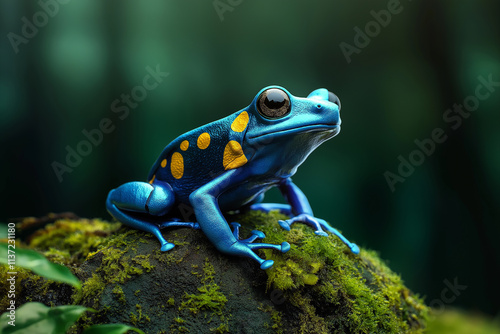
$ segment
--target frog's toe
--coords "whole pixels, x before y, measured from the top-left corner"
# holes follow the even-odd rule
[[[360,251],[359,247],[355,244],[351,244],[350,248],[352,253],[356,254],[356,255],[360,253]]]
[[[314,233],[317,235],[322,236],[328,236],[328,234],[322,230],[320,229],[318,231],[317,229]]]
[[[246,239],[240,241],[244,243],[251,243],[255,241],[255,240],[260,238],[261,239],[265,238],[265,234],[263,232],[256,230],[251,230],[252,236]]]
[[[281,252],[284,253],[288,252],[290,249],[290,244],[287,242],[283,242],[281,245]]]
[[[261,263],[260,268],[264,270],[271,268],[273,266],[274,262],[273,260],[266,260]]]
[[[239,237],[239,230],[241,226],[242,225],[236,222],[232,222],[230,223],[233,228],[233,234],[234,236],[238,241]]]
[[[290,223],[287,221],[283,220],[279,220],[278,222],[281,227],[285,230],[290,231]]]
[[[265,234],[261,231],[256,230],[252,230],[251,233],[256,236],[257,236],[257,238],[263,239],[265,238]]]
[[[163,244],[162,243],[161,250],[161,251],[165,252],[171,250],[175,245],[172,243],[167,242]]]

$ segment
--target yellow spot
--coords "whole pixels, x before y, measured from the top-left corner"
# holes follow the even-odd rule
[[[166,167],[167,163],[167,159],[163,159],[161,163],[161,167],[164,168]]]
[[[204,132],[198,137],[197,142],[197,146],[201,149],[206,149],[210,144],[210,139],[211,141],[210,135],[206,132]]]
[[[240,114],[239,114],[233,122],[231,126],[231,129],[236,132],[240,132],[244,131],[248,123],[249,119],[248,113],[245,111],[244,111]]]
[[[241,145],[236,141],[229,141],[225,148],[223,155],[223,165],[226,170],[230,169],[234,169],[242,166],[247,163],[247,159],[243,152]]]
[[[187,150],[189,146],[189,142],[186,140],[184,140],[180,145],[180,147],[182,151],[186,151]]]
[[[174,178],[178,179],[182,178],[184,171],[184,166],[183,157],[180,153],[176,152],[174,152],[172,156],[171,165],[171,172]]]
[[[151,184],[153,183],[155,179],[155,175],[153,175],[152,179],[148,182]]]

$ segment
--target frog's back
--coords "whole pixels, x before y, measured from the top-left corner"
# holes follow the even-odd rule
[[[247,162],[247,158],[242,150],[244,136],[248,122],[248,113],[243,110],[226,117],[190,131],[178,137],[167,145],[153,166],[147,179],[151,183],[162,181],[169,183],[175,193],[177,201],[187,203],[190,194],[195,190],[218,176],[226,170],[236,168]]]

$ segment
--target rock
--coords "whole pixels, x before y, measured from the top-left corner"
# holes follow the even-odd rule
[[[427,310],[421,300],[404,286],[399,276],[393,273],[373,252],[362,249],[360,255],[354,255],[334,236],[324,237],[316,236],[311,228],[296,223],[290,231],[282,231],[276,220],[286,218],[278,213],[249,212],[245,214],[229,216],[228,220],[242,223],[241,235],[246,238],[254,228],[266,234],[265,242],[278,244],[287,240],[291,245],[291,250],[285,254],[270,250],[261,251],[261,256],[276,261],[272,268],[264,271],[252,260],[224,255],[216,250],[200,230],[184,228],[163,230],[164,237],[177,246],[167,252],[161,252],[158,241],[149,234],[99,220],[60,220],[39,231],[29,239],[29,246],[37,249],[53,260],[68,265],[83,282],[82,292],[73,291],[71,298],[74,303],[91,307],[98,310],[83,317],[72,331],[81,332],[82,328],[95,323],[126,323],[141,329],[147,333],[379,333],[423,332]],[[35,276],[31,274],[22,280],[24,300],[35,300],[35,296],[29,296]],[[47,305],[67,302],[68,293],[53,293],[51,298],[41,298]],[[63,284],[52,283],[51,289],[69,289]]]

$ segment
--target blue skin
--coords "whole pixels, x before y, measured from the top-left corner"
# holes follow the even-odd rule
[[[239,224],[232,222],[233,232],[221,212],[250,209],[265,211],[278,210],[292,218],[278,222],[287,231],[293,223],[300,222],[313,226],[317,235],[328,236],[325,230],[338,236],[355,255],[359,253],[359,247],[350,242],[324,220],[315,217],[306,196],[291,180],[298,167],[317,146],[340,133],[340,102],[334,94],[325,89],[314,90],[307,98],[295,97],[282,87],[270,86],[260,91],[248,107],[226,117],[183,134],[167,145],[152,168],[148,178],[149,182],[130,182],[110,191],[106,203],[109,213],[118,220],[131,227],[154,234],[160,242],[162,251],[169,251],[175,245],[165,240],[160,230],[166,227],[181,226],[201,229],[214,246],[223,253],[251,258],[257,261],[262,269],[269,269],[273,264],[273,260],[262,260],[254,250],[265,248],[287,252],[291,247],[286,241],[279,245],[253,242],[266,236],[260,231],[252,231],[252,236],[244,241],[239,238]],[[288,204],[261,203],[265,192],[273,186],[278,186]],[[175,216],[185,208],[192,208],[197,222],[187,222]],[[210,137],[209,145],[200,145],[201,133],[208,133]]]

